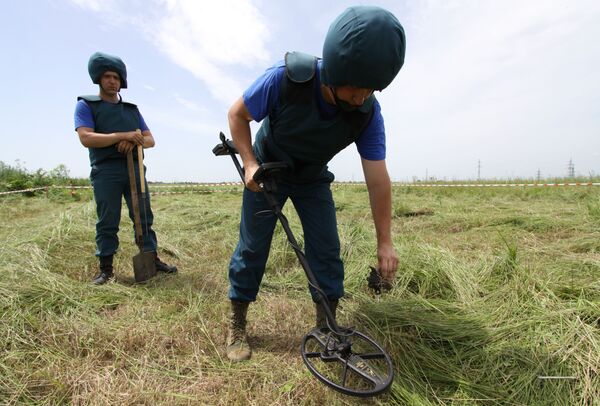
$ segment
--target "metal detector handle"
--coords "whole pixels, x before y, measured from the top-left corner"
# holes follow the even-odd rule
[[[236,155],[238,152],[232,140],[227,140],[223,132],[220,132],[220,137],[221,143],[215,146],[212,151],[214,155],[219,156],[226,155],[230,155],[243,183],[245,184],[244,170],[240,164],[238,159]]]
[[[216,145],[213,149],[213,153],[217,156],[224,155],[229,155],[231,152],[235,154],[239,154],[232,140],[227,140],[225,136],[221,131],[219,136],[221,140],[221,144]]]
[[[244,169],[240,164],[239,160],[236,155],[238,152],[232,140],[227,140],[224,134],[220,132],[220,137],[221,143],[215,146],[212,151],[215,156],[230,155],[239,174],[244,184],[245,184],[245,174]],[[266,181],[273,179],[288,167],[287,163],[283,162],[270,162],[261,164],[253,176],[253,180],[258,184],[264,183]]]
[[[279,174],[284,170],[288,168],[287,163],[283,162],[270,162],[268,163],[264,163],[260,165],[258,169],[253,176],[253,180],[258,184],[262,183],[266,180],[271,179]]]

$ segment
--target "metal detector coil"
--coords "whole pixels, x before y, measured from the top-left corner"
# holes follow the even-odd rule
[[[393,362],[391,358],[381,346],[368,336],[353,329],[342,329],[341,333],[332,331],[328,328],[320,328],[312,331],[305,336],[301,345],[301,352],[304,363],[308,368],[320,381],[342,393],[353,396],[366,397],[376,396],[386,391],[392,383],[394,377]]]

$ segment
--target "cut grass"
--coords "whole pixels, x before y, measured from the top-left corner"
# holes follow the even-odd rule
[[[314,324],[314,312],[304,275],[278,226],[258,302],[250,306],[248,330],[255,351],[251,362],[230,365],[224,354],[229,258],[237,242],[241,188],[223,187],[217,192],[152,197],[161,257],[181,268],[177,276],[160,276],[145,285],[133,285],[131,259],[135,252],[129,219],[123,219],[120,232],[121,250],[116,257],[117,281],[97,288],[88,283],[95,270],[94,245],[95,210],[88,191],[80,191],[74,198],[65,194],[0,198],[0,382],[0,404],[108,404],[312,405],[333,404],[464,405],[597,404],[600,400],[600,262],[598,239],[598,190],[594,188],[554,188],[426,189],[394,188],[394,243],[401,258],[394,290],[376,298],[365,288],[369,265],[376,265],[375,240],[365,187],[336,185],[334,189],[346,276],[346,296],[339,309],[339,323],[354,326],[382,342],[394,358],[396,377],[390,392],[375,399],[361,400],[341,395],[321,384],[305,369],[299,354],[300,341]],[[285,212],[299,241],[303,237],[299,222],[290,205]],[[403,215],[429,207],[434,214],[423,216]]]

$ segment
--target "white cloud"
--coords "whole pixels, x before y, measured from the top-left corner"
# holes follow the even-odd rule
[[[201,108],[197,103],[182,97],[175,93],[174,97],[177,102],[189,110],[194,111],[205,111],[206,109]]]
[[[268,31],[263,17],[258,10],[247,0],[222,0],[218,2],[200,2],[193,0],[168,0],[168,13],[162,20],[160,26],[155,30],[159,39],[170,38],[177,40],[187,48],[199,51],[203,57],[208,60],[228,65],[237,64],[252,66],[258,61],[268,60],[268,53],[264,47],[264,43],[268,38]]]
[[[131,15],[136,17],[128,19],[145,37],[173,62],[190,72],[203,82],[214,98],[229,106],[242,92],[242,86],[235,77],[235,68],[240,66],[249,67],[264,63],[270,59],[265,45],[270,36],[265,19],[250,0],[221,0],[217,2],[211,2],[188,0],[160,0],[144,3],[144,11],[140,12],[142,4],[133,5],[119,2],[101,2],[97,0],[70,0],[75,4],[98,13],[107,24],[117,25]]]
[[[156,90],[153,86],[146,84],[145,84],[142,86],[146,89],[150,91],[154,91]]]
[[[70,0],[74,3],[80,7],[92,10],[92,11],[97,12],[105,10],[111,8],[109,7],[111,2],[107,0],[104,1],[100,0]]]
[[[215,98],[229,105],[242,93],[242,87],[227,68],[238,66],[254,66],[258,63],[263,63],[268,60],[269,55],[265,48],[265,43],[270,37],[264,18],[256,8],[247,0],[227,0],[216,2],[199,2],[191,0],[167,0],[167,14],[159,22],[157,28],[151,31],[154,44],[172,60],[190,72],[205,83]]]

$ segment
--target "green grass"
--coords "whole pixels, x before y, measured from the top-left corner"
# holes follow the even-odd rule
[[[394,358],[396,377],[390,392],[374,399],[354,399],[334,392],[314,379],[303,365],[299,352],[300,342],[315,320],[302,271],[278,226],[259,299],[250,308],[248,330],[255,354],[250,362],[230,365],[224,353],[226,326],[229,257],[236,244],[241,193],[239,187],[225,186],[201,193],[152,196],[161,257],[181,268],[178,276],[160,276],[143,286],[133,284],[131,258],[136,253],[129,219],[123,219],[120,232],[121,250],[116,257],[117,281],[97,288],[88,283],[95,271],[94,244],[95,208],[88,190],[26,197],[0,197],[0,404],[84,404],[337,405],[382,404],[413,405],[545,405],[598,404],[600,396],[600,188],[394,188],[393,233],[400,260],[395,289],[377,298],[365,287],[369,265],[376,265],[375,240],[365,187],[336,185],[334,189],[346,276],[346,296],[339,308],[340,324],[354,325],[383,344]],[[303,234],[290,204],[285,211],[299,241]],[[562,379],[543,379],[549,376],[567,377]]]

